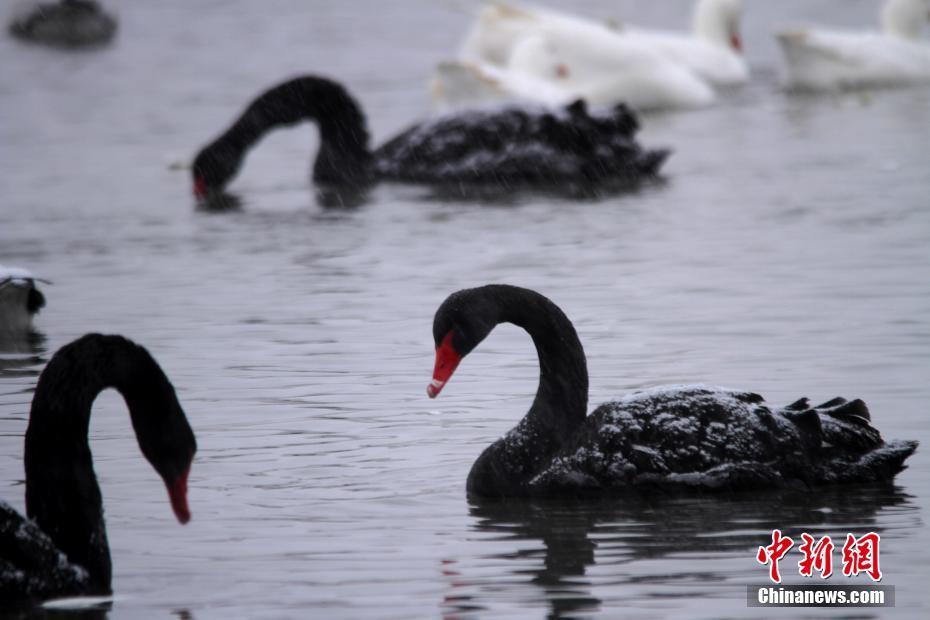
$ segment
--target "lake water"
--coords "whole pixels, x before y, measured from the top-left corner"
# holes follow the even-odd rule
[[[872,24],[875,2],[747,2],[743,33],[754,81],[707,110],[645,117],[642,142],[674,147],[665,183],[595,202],[530,196],[488,204],[437,198],[424,189],[382,184],[358,209],[320,207],[307,176],[317,139],[312,126],[271,134],[253,154],[231,189],[244,199],[239,212],[209,213],[194,209],[188,172],[168,169],[171,162],[189,158],[263,88],[295,74],[319,73],[340,79],[360,98],[377,142],[430,111],[425,83],[434,63],[451,54],[469,19],[461,2],[193,2],[119,3],[120,31],[115,46],[93,53],[67,54],[0,40],[0,263],[19,265],[53,281],[37,325],[47,339],[35,349],[0,355],[0,496],[23,510],[22,439],[35,380],[51,352],[89,330],[124,334],[147,346],[173,380],[201,446],[190,477],[191,524],[175,523],[161,481],[140,456],[120,395],[107,391],[95,403],[91,443],[105,499],[115,574],[110,618],[579,617],[693,618],[798,617],[797,611],[747,609],[746,586],[767,579],[754,554],[777,526],[790,535],[879,531],[884,584],[896,586],[896,610],[802,610],[805,617],[926,618],[930,503],[930,90],[918,89],[820,97],[786,95],[778,87],[773,27],[818,21],[840,25]],[[439,303],[454,290],[492,281],[537,288],[560,305],[576,325],[589,361],[592,406],[637,388],[665,383],[704,382],[760,391],[771,403],[861,396],[886,438],[915,438],[924,443],[892,487],[743,497],[583,504],[469,504],[464,479],[480,450],[519,421],[536,391],[537,365],[530,338],[512,326],[501,326],[470,356],[436,402],[424,395],[433,368],[432,316]],[[636,16],[646,25],[682,25],[691,3],[573,2],[585,14]],[[833,576],[827,583],[869,584],[869,578]],[[790,556],[781,569],[799,581]]]

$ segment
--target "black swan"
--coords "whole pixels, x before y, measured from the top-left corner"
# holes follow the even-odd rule
[[[111,42],[117,28],[116,19],[106,13],[95,0],[62,0],[58,3],[41,3],[31,7],[13,19],[9,27],[11,34],[18,38],[26,41],[64,48],[83,48],[101,46]]]
[[[104,522],[101,494],[94,471],[87,437],[92,403],[101,391],[112,386],[124,396],[142,453],[166,483],[173,510],[179,522],[185,523],[191,518],[187,502],[187,478],[197,443],[172,386],[158,364],[144,348],[120,336],[89,334],[59,349],[42,372],[34,394],[25,438],[26,508],[29,521],[0,501],[0,603],[35,601],[55,596],[111,593],[111,561]]]
[[[429,397],[437,396],[458,365],[499,323],[508,322],[524,328],[532,337],[539,356],[540,380],[533,406],[518,425],[483,451],[467,477],[467,493],[478,497],[610,495],[633,490],[667,490],[728,491],[841,483],[888,481],[904,468],[904,460],[915,451],[918,441],[885,441],[871,423],[868,409],[862,401],[837,398],[812,408],[805,397],[782,408],[769,408],[758,394],[704,386],[670,386],[637,392],[600,406],[587,416],[588,377],[584,352],[572,323],[552,301],[531,290],[505,285],[489,285],[452,293],[437,310],[432,327],[437,352],[433,378],[427,390]]]
[[[524,184],[593,183],[615,181],[633,181],[655,176],[669,151],[644,149],[633,139],[639,122],[626,106],[591,114],[582,100],[556,111],[514,108],[460,112],[415,124],[371,152],[365,117],[357,103],[342,85],[324,78],[309,76],[289,80],[263,93],[249,105],[233,125],[199,152],[192,165],[193,192],[202,198],[221,191],[237,173],[248,150],[270,129],[314,118],[319,125],[320,147],[313,169],[314,182],[333,187],[358,187],[385,180],[438,184]]]
[[[34,277],[28,270],[0,265],[0,336],[9,335],[26,334],[32,330],[32,318],[45,304],[45,297],[34,283],[46,281]]]

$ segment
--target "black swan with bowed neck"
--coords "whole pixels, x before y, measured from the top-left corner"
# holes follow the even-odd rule
[[[0,603],[42,600],[53,596],[111,593],[111,561],[104,522],[101,494],[94,471],[87,438],[92,403],[101,391],[112,386],[124,396],[141,451],[166,484],[174,514],[182,524],[191,518],[187,502],[187,478],[196,447],[195,438],[168,378],[147,350],[122,337],[89,334],[61,348],[52,358],[38,379],[25,438],[26,508],[29,521],[0,501]]]
[[[604,403],[587,416],[588,377],[584,352],[571,322],[553,302],[532,290],[505,285],[491,285],[452,293],[436,312],[433,328],[437,359],[428,395],[436,397],[463,357],[473,350],[498,323],[509,322],[525,329],[533,339],[539,358],[541,379],[533,405],[520,423],[481,454],[468,475],[467,492],[486,497],[619,494],[637,490],[667,490],[732,491],[792,486],[888,481],[904,468],[904,461],[917,449],[917,441],[885,441],[870,422],[869,412],[862,400],[835,399],[812,408],[805,397],[782,408],[769,407],[758,394],[704,386],[670,386],[633,393],[617,401]]]
[[[319,125],[320,147],[312,173],[316,183],[338,187],[362,187],[381,179],[434,184],[515,184],[629,182],[655,176],[669,151],[644,149],[633,139],[639,123],[633,113],[623,105],[604,112],[590,113],[581,100],[559,110],[511,108],[459,112],[415,124],[372,152],[365,117],[358,104],[342,85],[327,79],[312,76],[295,78],[268,90],[250,104],[232,126],[198,153],[192,167],[195,196],[202,197],[221,191],[237,173],[248,150],[270,129],[313,119]]]

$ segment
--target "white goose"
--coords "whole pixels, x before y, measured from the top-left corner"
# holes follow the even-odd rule
[[[515,46],[508,67],[510,71],[549,83],[569,93],[575,98],[583,98],[592,106],[604,106],[624,102],[637,109],[644,110],[666,108],[690,108],[709,105],[716,97],[711,87],[687,68],[643,47],[631,44],[623,37],[593,31],[580,36],[554,29],[525,38]]]
[[[454,110],[460,108],[479,107],[488,102],[513,101],[525,103],[537,103],[552,107],[556,107],[569,103],[574,100],[570,92],[546,81],[487,63],[467,61],[446,61],[438,65],[431,83],[431,93],[439,108],[445,110]]]
[[[29,333],[32,329],[32,318],[45,304],[45,298],[35,285],[36,281],[46,282],[35,277],[25,269],[0,265],[0,336],[21,336]]]
[[[489,97],[527,99],[546,104],[581,98],[593,106],[608,105],[625,102],[637,109],[696,107],[710,104],[715,98],[710,86],[689,69],[658,52],[619,34],[605,25],[544,9],[527,9],[497,3],[482,10],[462,49],[462,62],[441,64],[433,84],[433,93],[446,105],[470,104]]]
[[[814,29],[801,29],[781,32],[776,35],[786,59],[786,85],[792,88],[811,90],[835,90],[847,88],[890,87],[930,82],[930,43],[920,37],[921,26],[930,16],[930,0],[886,0],[880,13],[881,31],[850,32]]]
[[[742,39],[740,33],[740,23],[742,12],[742,0],[698,0],[694,9],[691,33],[665,32],[623,26],[620,32],[632,41],[658,51],[674,61],[683,64],[712,84],[724,86],[745,83],[750,75],[748,65],[742,54]]]
[[[480,12],[466,38],[461,51],[461,58],[468,61],[488,63],[505,66],[514,48],[523,37],[554,29],[580,37],[608,32],[622,37],[627,45],[623,50],[638,49],[643,52],[655,52],[674,62],[682,64],[710,83],[720,85],[730,85],[747,82],[749,74],[748,66],[741,53],[742,45],[740,26],[742,11],[742,0],[697,0],[693,13],[691,33],[642,29],[622,24],[608,24],[547,9],[527,6],[516,6],[498,3],[486,7]],[[618,53],[618,49],[603,54]]]

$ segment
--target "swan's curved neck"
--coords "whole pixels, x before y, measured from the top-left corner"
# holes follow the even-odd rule
[[[539,386],[532,406],[526,417],[549,430],[568,434],[584,421],[587,409],[588,387],[588,377],[584,352],[574,327],[562,311],[553,303],[543,296],[524,289],[503,289],[500,293],[500,322],[509,322],[526,330],[532,338],[537,350],[540,368]]]
[[[882,30],[886,35],[906,39],[917,39],[920,35],[921,27],[928,17],[926,0],[887,0],[882,8],[880,18]]]
[[[56,353],[39,378],[32,404],[25,442],[26,500],[27,513],[68,557],[71,562],[81,565],[89,573],[91,593],[110,593],[111,564],[103,515],[101,492],[93,469],[88,433],[92,402],[102,390],[112,387],[121,392],[131,413],[132,423],[146,457],[152,462],[150,436],[167,430],[160,417],[172,424],[171,411],[181,411],[170,383],[156,363],[144,349],[119,336],[88,335],[64,347]]]
[[[369,148],[369,136],[364,115],[353,97],[338,83],[323,78],[301,77],[284,83],[267,91],[251,103],[236,122],[210,146],[229,148],[241,158],[266,133],[278,127],[287,126],[307,120],[316,120],[320,135],[320,149],[315,162],[313,176],[316,182],[338,185],[359,184],[371,179],[371,154]]]
[[[467,488],[469,493],[481,496],[514,496],[526,492],[528,483],[551,458],[566,446],[586,418],[588,390],[588,377],[584,352],[573,326],[561,310],[546,298],[530,290],[500,285],[489,285],[483,292],[494,300],[494,316],[490,317],[493,323],[509,322],[525,329],[531,336],[538,352],[540,371],[539,384],[534,402],[525,417],[504,437],[489,446],[475,462],[468,477]]]
[[[731,45],[732,36],[740,34],[738,25],[740,8],[737,0],[699,0],[695,6],[692,22],[693,31],[695,36],[704,40],[727,47]]]

